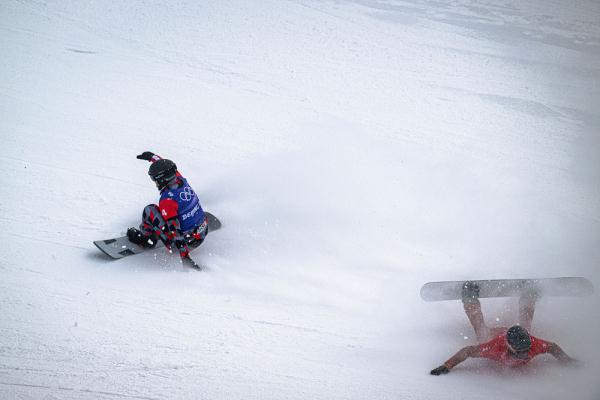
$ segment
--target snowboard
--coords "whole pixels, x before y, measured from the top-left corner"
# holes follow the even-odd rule
[[[530,293],[539,296],[588,296],[592,294],[594,290],[592,283],[588,279],[581,277],[560,277],[556,278],[522,279],[470,280],[477,283],[480,289],[479,298],[504,297],[517,297],[523,294]],[[426,301],[434,301],[457,300],[462,299],[462,287],[466,281],[442,281],[440,282],[429,282],[423,285],[420,292],[422,299]]]
[[[135,244],[129,241],[127,235],[111,239],[95,241],[93,242],[99,250],[114,259],[118,259],[137,254],[150,250],[152,250]],[[208,231],[211,232],[221,229],[222,225],[218,218],[211,213],[205,212],[208,222]],[[154,249],[162,245],[162,242],[159,241],[156,246],[151,249]]]

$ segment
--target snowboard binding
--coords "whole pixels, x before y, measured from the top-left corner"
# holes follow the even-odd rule
[[[157,239],[156,235],[153,234],[149,236],[145,236],[141,231],[137,229],[132,227],[127,230],[127,237],[129,241],[133,243],[141,246],[147,249],[153,248],[156,244],[158,239]]]

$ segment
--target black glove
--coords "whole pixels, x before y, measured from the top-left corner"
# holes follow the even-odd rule
[[[446,374],[450,372],[450,370],[444,365],[442,365],[430,371],[431,375],[435,375],[438,376],[442,374]]]
[[[463,303],[470,303],[475,304],[479,303],[480,290],[479,286],[476,282],[468,281],[463,284],[462,289],[462,299]]]
[[[147,161],[151,161],[152,158],[155,154],[149,151],[146,151],[139,155],[137,155],[137,159],[145,160]]]

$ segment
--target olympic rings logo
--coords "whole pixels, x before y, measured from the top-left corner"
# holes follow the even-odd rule
[[[188,186],[187,188],[186,186],[182,192],[181,191],[179,196],[181,200],[188,202],[193,199],[194,194],[193,190]]]

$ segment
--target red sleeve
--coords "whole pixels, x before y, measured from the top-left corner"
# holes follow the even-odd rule
[[[531,340],[531,348],[529,354],[532,357],[541,354],[549,352],[550,348],[550,343],[544,340],[537,338],[533,336],[530,336]]]
[[[163,217],[166,221],[170,219],[178,217],[178,204],[176,200],[170,199],[164,199],[159,202],[159,208]]]
[[[479,349],[480,357],[495,360],[499,360],[504,352],[506,351],[505,339],[503,335],[500,335],[487,342],[483,343],[479,345]]]

